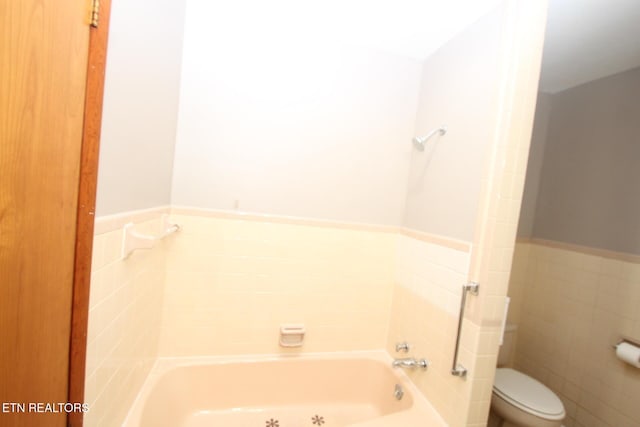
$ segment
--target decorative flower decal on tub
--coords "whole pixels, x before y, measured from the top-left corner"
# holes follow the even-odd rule
[[[279,427],[279,421],[271,418],[272,419],[267,420],[266,423],[266,427]]]
[[[312,416],[312,421],[314,425],[321,425],[325,423],[324,418],[320,416],[316,415],[313,418]]]

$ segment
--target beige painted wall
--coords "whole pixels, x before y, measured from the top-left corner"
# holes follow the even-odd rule
[[[362,47],[345,45],[331,40],[330,34],[309,34],[301,29],[296,37],[278,38],[279,31],[269,31],[260,39],[249,37],[243,29],[216,23],[217,4],[193,0],[187,8],[179,117],[171,200],[174,205],[367,223],[399,225],[402,221],[414,120],[422,65],[419,61]]]
[[[533,237],[628,253],[640,254],[640,199],[637,195],[640,183],[640,169],[637,164],[640,154],[638,140],[640,133],[640,67],[632,70],[582,85],[554,95],[552,99],[552,112],[549,125],[533,232]]]
[[[101,137],[100,160],[98,175],[97,210],[99,216],[166,205],[170,204],[171,181],[177,117],[185,1],[120,0],[113,2],[109,35]]]
[[[540,183],[549,123],[551,113],[552,95],[539,92],[537,99],[536,110],[530,148],[523,196],[518,227],[518,237],[532,237],[535,220],[535,215]]]
[[[423,135],[444,124],[448,129],[446,135],[433,137],[427,144],[424,152],[412,151],[404,226],[426,232],[468,241],[472,240],[478,209],[481,181],[495,123],[496,104],[500,79],[500,57],[502,26],[502,14],[494,12],[486,16],[451,40],[426,60],[423,68],[419,101],[415,126],[415,135]]]

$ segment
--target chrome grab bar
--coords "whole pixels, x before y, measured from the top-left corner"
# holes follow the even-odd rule
[[[473,295],[478,295],[479,289],[479,284],[475,282],[470,282],[463,285],[462,290],[461,303],[460,307],[456,341],[453,362],[451,373],[452,375],[462,377],[462,378],[466,377],[467,369],[462,365],[458,363],[459,346],[461,337],[461,330],[464,317],[466,298],[467,293],[471,293]]]

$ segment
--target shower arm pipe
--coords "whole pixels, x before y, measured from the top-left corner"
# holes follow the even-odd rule
[[[445,135],[447,131],[447,126],[442,126],[435,129],[430,132],[426,135],[421,137],[414,137],[412,140],[415,146],[419,151],[423,151],[425,146],[426,142],[430,139],[436,134]]]
[[[452,375],[465,378],[468,370],[462,365],[458,363],[459,348],[461,336],[461,332],[465,309],[467,292],[477,296],[479,292],[479,284],[475,282],[469,282],[469,283],[462,285],[462,292],[461,301],[457,331],[453,362],[451,372]]]

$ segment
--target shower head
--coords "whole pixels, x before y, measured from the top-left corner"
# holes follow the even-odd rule
[[[414,137],[412,141],[415,148],[420,151],[424,151],[425,145],[428,140],[438,132],[441,136],[447,133],[447,128],[444,126],[442,126],[432,131],[428,134],[424,136],[420,137]]]
[[[419,151],[424,151],[426,139],[419,137],[414,137],[412,140],[414,147]]]

